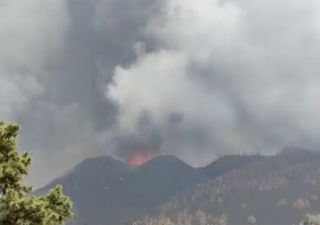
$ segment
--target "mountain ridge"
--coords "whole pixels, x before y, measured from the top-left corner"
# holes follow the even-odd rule
[[[193,167],[175,156],[169,155],[157,156],[139,166],[133,166],[112,156],[104,156],[89,158],[84,160],[63,176],[54,180],[34,193],[44,193],[56,184],[61,184],[64,188],[66,194],[73,200],[75,209],[75,217],[70,223],[75,225],[124,225],[147,216],[155,218],[159,215],[159,211],[164,212],[171,212],[164,215],[174,220],[179,215],[187,215],[191,218],[196,217],[198,210],[203,213],[209,213],[211,219],[228,216],[231,223],[244,224],[252,212],[263,225],[273,224],[277,222],[282,225],[287,225],[301,218],[307,209],[292,213],[293,208],[301,207],[301,204],[320,211],[320,206],[315,199],[320,195],[311,184],[312,182],[320,186],[320,153],[314,153],[295,149],[291,151],[287,149],[274,155],[227,155],[219,158],[203,167]],[[257,201],[265,201],[265,207],[269,207],[265,217]],[[289,204],[279,209],[288,219],[282,218],[277,211],[271,211],[284,204]],[[273,219],[269,219],[269,212],[275,213]],[[304,175],[309,176],[306,184]]]
[[[37,190],[35,194],[44,193],[56,184],[61,184],[64,188],[66,194],[69,195],[74,202],[75,212],[75,217],[71,224],[83,225],[87,224],[94,225],[121,225],[140,217],[142,215],[153,213],[157,206],[164,202],[169,200],[171,196],[187,188],[195,185],[200,182],[213,178],[219,174],[233,169],[231,163],[219,173],[211,174],[209,170],[205,170],[206,167],[193,167],[175,156],[169,155],[163,155],[152,158],[140,166],[132,166],[125,162],[111,156],[104,156],[89,158],[84,160],[64,175],[54,180],[47,185]],[[238,163],[236,167],[243,166],[251,160],[245,161]],[[214,165],[209,166],[214,168]]]

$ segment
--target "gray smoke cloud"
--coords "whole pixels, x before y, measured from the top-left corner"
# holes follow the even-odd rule
[[[126,159],[136,151],[148,151],[151,155],[174,154],[195,165],[203,164],[221,154],[244,152],[273,152],[287,145],[295,145],[318,150],[319,142],[317,137],[320,127],[316,122],[320,120],[319,103],[320,91],[318,87],[320,70],[317,60],[320,55],[320,6],[317,0],[304,1],[300,0],[260,0],[256,1],[242,0],[165,0],[161,1],[137,0],[128,1],[120,0],[9,0],[0,3],[0,119],[19,122],[23,127],[20,139],[21,147],[32,154],[35,162],[29,182],[41,185],[71,167],[85,157],[110,154]]]
[[[129,3],[125,1],[49,0],[28,0],[23,2],[15,1],[4,1],[0,6],[2,18],[0,32],[1,53],[0,100],[1,105],[0,118],[7,121],[14,121],[20,123],[22,127],[20,142],[22,149],[30,152],[34,160],[31,177],[27,182],[43,185],[48,181],[88,156],[111,154],[115,152],[115,145],[113,141],[118,134],[113,131],[116,127],[117,113],[117,106],[105,97],[105,86],[112,78],[112,71],[116,65],[126,65],[133,61],[136,56],[133,47],[137,41],[145,41],[142,31],[158,3],[142,0],[136,0]]]
[[[147,111],[151,114],[153,126],[162,138],[161,152],[174,153],[194,163],[202,162],[206,158],[212,158],[213,155],[237,152],[274,152],[287,145],[303,146],[313,149],[318,148],[317,134],[320,128],[314,122],[319,120],[319,102],[320,92],[317,84],[320,80],[317,74],[319,70],[317,59],[319,55],[319,3],[315,1],[266,1],[218,1],[204,0],[198,1],[168,0],[162,14],[151,19],[146,28],[147,36],[157,44],[157,49],[142,55],[129,67],[118,66],[114,73],[114,82],[109,85],[108,95],[117,102],[120,108],[120,126],[128,132],[135,133],[141,112]],[[180,115],[177,123],[172,123],[170,119],[172,115]]]

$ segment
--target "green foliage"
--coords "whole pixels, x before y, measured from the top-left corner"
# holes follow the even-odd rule
[[[27,153],[21,154],[17,151],[16,140],[19,130],[19,126],[12,124],[6,124],[0,121],[0,225],[61,225],[72,216],[72,204],[69,198],[63,195],[62,187],[58,186],[53,189],[45,196],[31,196],[27,194],[33,189],[21,184],[22,178],[28,174],[28,170],[31,164],[31,158]]]

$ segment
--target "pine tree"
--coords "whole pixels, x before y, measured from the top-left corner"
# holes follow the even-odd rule
[[[72,204],[69,198],[63,195],[62,187],[58,186],[53,189],[45,196],[35,196],[29,195],[33,188],[22,185],[22,180],[24,176],[28,174],[28,170],[31,164],[31,159],[28,153],[21,154],[17,150],[16,140],[19,130],[19,126],[14,124],[6,124],[0,121],[0,225],[63,225],[65,220],[71,218],[72,214]]]

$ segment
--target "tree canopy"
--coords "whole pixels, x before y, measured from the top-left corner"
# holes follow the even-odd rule
[[[63,194],[62,187],[58,186],[53,189],[45,196],[34,196],[30,195],[32,188],[22,184],[23,177],[27,175],[31,164],[31,159],[28,153],[21,153],[17,151],[17,136],[19,132],[19,126],[14,124],[6,124],[0,121],[0,225],[63,225],[66,220],[72,217],[72,203],[68,197]]]

